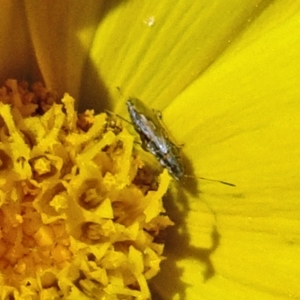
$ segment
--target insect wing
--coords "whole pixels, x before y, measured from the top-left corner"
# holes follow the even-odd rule
[[[150,151],[153,155],[157,151],[162,151],[162,147],[164,142],[164,138],[161,134],[158,126],[153,121],[146,109],[137,99],[129,99],[126,104],[127,104],[128,110],[135,129],[139,134],[142,141],[142,145],[145,150]]]
[[[146,108],[138,99],[128,99],[127,104],[128,110],[133,123],[136,130],[139,134],[142,141],[142,147],[147,151],[154,155],[158,161],[163,167],[167,168],[170,174],[178,181],[183,175],[183,169],[181,161],[180,154],[178,147],[173,143],[169,140],[166,132],[159,120],[159,117]]]

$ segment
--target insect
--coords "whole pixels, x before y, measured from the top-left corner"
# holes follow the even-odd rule
[[[129,114],[134,127],[141,139],[142,143],[142,148],[154,155],[160,164],[167,169],[170,175],[177,180],[179,180],[183,177],[192,177],[194,176],[185,175],[180,153],[180,150],[178,146],[170,140],[166,131],[161,122],[161,113],[152,111],[146,108],[140,100],[131,97],[126,103]],[[201,179],[218,182],[227,185],[234,186],[236,185],[223,181],[199,177]]]
[[[184,173],[181,160],[179,148],[171,141],[169,140],[166,132],[159,122],[158,116],[152,112],[147,110],[143,104],[137,99],[132,98],[127,101],[127,106],[133,125],[135,129],[138,133],[141,139],[143,149],[153,154],[157,159],[162,166],[166,168],[169,172],[176,180],[180,180]]]

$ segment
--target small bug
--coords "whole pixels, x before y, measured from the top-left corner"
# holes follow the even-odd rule
[[[134,98],[130,98],[126,103],[131,120],[135,129],[141,138],[142,144],[142,148],[154,155],[160,164],[167,169],[171,176],[177,180],[179,180],[183,177],[192,177],[194,176],[185,175],[182,163],[179,147],[174,144],[169,138],[166,131],[160,122],[161,116],[160,112],[155,113],[144,106],[142,102]],[[226,185],[235,186],[235,185],[227,182],[201,177],[198,178],[211,181],[215,181]]]
[[[162,166],[166,168],[169,172],[176,180],[180,180],[184,173],[181,161],[180,152],[178,147],[168,139],[167,135],[164,129],[160,124],[158,119],[156,115],[146,109],[142,103],[137,99],[129,99],[126,104],[134,127],[138,133],[141,139],[143,149],[153,154],[157,159]]]

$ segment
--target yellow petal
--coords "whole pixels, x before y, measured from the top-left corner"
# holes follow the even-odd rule
[[[99,25],[95,36],[90,55],[91,62],[83,77],[83,96],[85,101],[81,105],[86,107],[90,106],[102,108],[108,105],[107,98],[111,100],[109,104],[115,106],[117,101],[124,97],[135,96],[161,109],[190,84],[190,83],[208,68],[214,61],[228,46],[233,37],[248,23],[248,18],[262,9],[260,1],[254,0],[243,1],[243,5],[238,1],[232,0],[213,2],[191,1],[155,1],[124,1],[112,8]],[[118,103],[117,111],[124,110],[124,99]],[[108,3],[107,7],[112,7]]]
[[[35,54],[45,82],[48,87],[57,90],[61,95],[67,91],[74,97],[78,99],[84,66],[87,58],[89,48],[102,11],[102,1],[92,1],[90,0],[82,2],[66,1],[44,1],[38,5],[33,1],[30,0],[25,2],[26,15]]]
[[[221,58],[170,105],[165,113],[165,120],[171,132],[175,133],[185,143],[184,152],[192,161],[195,173],[200,175],[234,182],[238,187],[232,189],[219,185],[203,182],[199,182],[201,194],[197,197],[189,196],[185,230],[189,233],[187,240],[177,240],[178,244],[187,251],[177,251],[157,280],[161,280],[175,265],[182,282],[175,278],[169,286],[177,286],[186,299],[204,298],[209,299],[296,299],[300,297],[298,285],[299,264],[295,263],[300,252],[299,238],[300,230],[299,188],[298,171],[300,166],[298,138],[300,134],[300,123],[298,119],[300,108],[299,70],[300,60],[298,53],[300,39],[297,30],[300,18],[299,5],[278,1],[262,13]],[[201,200],[205,201],[215,214],[215,223],[211,212],[211,219],[205,222],[205,209]],[[176,295],[176,289],[160,289],[166,300]],[[203,232],[211,232],[211,244],[203,245]],[[207,270],[213,271],[212,279],[207,280]],[[182,261],[178,263],[178,256],[182,256]]]
[[[21,79],[26,78],[32,78],[32,76],[35,72],[37,68],[37,64],[35,63],[34,54],[30,42],[30,36],[28,32],[24,10],[22,10],[22,4],[11,1],[1,1],[0,35],[1,37],[0,60],[1,71],[0,72],[0,79],[1,85],[8,78],[17,78]]]

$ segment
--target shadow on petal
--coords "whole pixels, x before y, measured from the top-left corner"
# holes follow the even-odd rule
[[[176,295],[180,299],[186,299],[186,290],[190,285],[181,280],[184,270],[178,264],[179,261],[189,258],[202,265],[203,272],[199,277],[199,282],[207,281],[215,275],[215,269],[211,260],[211,256],[219,246],[220,240],[220,235],[215,224],[210,227],[210,247],[197,247],[191,244],[191,237],[187,227],[187,219],[190,210],[190,206],[185,192],[185,186],[182,186],[181,182],[176,182],[176,189],[171,190],[165,200],[165,207],[171,219],[175,222],[174,226],[166,230],[166,244],[164,254],[166,256],[166,260],[162,262],[160,274],[153,278],[150,284],[151,290],[153,295],[153,299],[157,300],[162,299],[173,299]],[[212,210],[208,207],[209,212],[213,214]],[[197,276],[197,274],[191,274],[191,276]],[[196,189],[192,190],[195,194]],[[198,239],[202,239],[200,235]],[[200,198],[199,193],[197,198]]]
[[[87,109],[94,109],[96,113],[98,113],[107,109],[111,111],[112,109],[110,106],[111,99],[110,99],[108,91],[100,76],[100,72],[96,68],[93,62],[89,59],[86,64],[83,73],[83,77],[89,77],[89,80],[86,81],[84,85],[81,86],[80,93],[80,101],[78,104],[78,109],[81,113]]]
[[[106,86],[108,83],[103,80],[101,76],[102,73],[91,58],[91,55],[89,55],[84,65],[82,73],[82,82],[85,83],[81,85],[79,93],[80,97],[80,101],[78,103],[78,111],[84,111],[87,109],[94,109],[98,113],[108,109],[112,111],[113,107],[111,106],[112,100],[111,95],[110,95]],[[109,13],[119,5],[123,3],[128,2],[128,0],[114,0],[110,1],[104,1],[102,9],[102,16],[99,22],[98,27]],[[110,47],[107,47],[108,52]],[[116,90],[119,88],[115,86]]]

